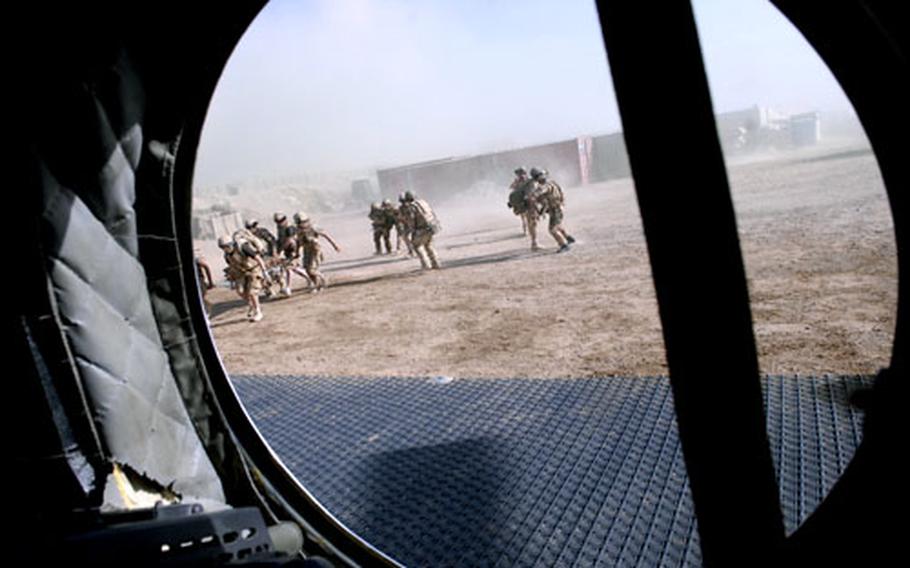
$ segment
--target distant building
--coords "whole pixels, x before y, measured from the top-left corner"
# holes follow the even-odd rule
[[[230,236],[236,231],[244,226],[242,217],[240,213],[225,206],[215,206],[209,209],[193,212],[192,223],[193,239],[216,239],[222,236]]]
[[[378,170],[377,175],[381,197],[393,199],[400,193],[408,190],[432,199],[444,199],[482,184],[492,184],[506,188],[513,178],[513,171],[517,166],[546,168],[553,178],[566,187],[576,186],[631,176],[631,171],[623,134],[619,132],[600,136],[584,136],[552,143],[472,156],[451,157]],[[761,150],[790,148],[815,144],[820,140],[819,112],[812,112],[790,116],[766,107],[756,106],[715,116],[719,139],[727,157]]]
[[[351,182],[351,198],[356,203],[367,203],[376,199],[377,193],[373,187],[372,182],[368,179],[357,179]]]
[[[382,196],[391,199],[400,193],[409,190],[431,199],[441,200],[487,182],[507,188],[513,177],[513,171],[517,166],[546,168],[555,179],[565,186],[574,186],[589,183],[594,146],[591,137],[580,137],[557,142],[474,156],[453,157],[378,170],[377,175]]]
[[[623,134],[620,132],[591,138],[593,145],[591,160],[590,182],[594,183],[614,179],[628,177],[632,174]]]
[[[817,144],[821,138],[820,129],[820,119],[818,111],[790,116],[790,127],[792,143],[796,146],[805,146]]]
[[[820,138],[820,126],[819,113],[813,112],[795,115],[787,115],[766,107],[756,106],[745,109],[716,115],[716,122],[719,138],[726,155],[733,155],[768,149],[782,149],[817,144]]]

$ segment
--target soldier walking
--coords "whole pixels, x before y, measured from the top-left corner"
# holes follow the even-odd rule
[[[528,235],[528,221],[526,212],[517,210],[512,206],[511,193],[524,186],[524,185],[529,179],[527,171],[524,167],[519,167],[514,170],[515,178],[511,183],[509,187],[510,191],[510,200],[509,205],[520,219],[522,226],[522,235]]]
[[[230,287],[242,298],[241,288],[242,272],[232,262],[232,256],[234,249],[234,243],[232,239],[223,235],[218,240],[218,246],[224,254],[223,258],[225,265],[223,272],[225,278],[228,282]]]
[[[263,268],[262,279],[262,290],[268,299],[275,295],[275,289],[281,290],[283,282],[283,276],[280,271],[280,266],[276,272],[275,266],[272,262],[271,251],[275,249],[272,244],[259,237],[253,229],[249,228],[249,224],[256,228],[256,223],[247,223],[247,228],[236,230],[233,236],[233,240],[248,256],[254,254],[261,260]],[[272,234],[266,231],[270,237]]]
[[[532,177],[517,177],[513,188],[509,195],[508,205],[516,215],[521,216],[526,225],[527,233],[530,238],[532,251],[540,250],[537,239],[537,225],[540,214],[540,207],[536,200],[537,184],[533,178],[533,174],[540,171],[533,167],[531,171]],[[520,167],[516,172],[523,171]]]
[[[403,207],[413,229],[411,236],[411,243],[424,269],[439,269],[440,267],[436,253],[432,245],[433,236],[441,230],[441,226],[434,212],[427,201],[415,197],[412,192],[406,191],[404,197]]]
[[[226,273],[231,277],[236,278],[235,283],[238,293],[248,304],[247,318],[252,322],[259,322],[263,317],[259,300],[259,295],[262,291],[266,268],[258,248],[247,240],[247,236],[242,230],[235,232],[233,241],[223,237],[219,241],[218,245],[224,251],[227,264]]]
[[[283,267],[284,285],[282,291],[285,296],[291,296],[291,273],[297,274],[306,281],[308,289],[314,289],[314,284],[300,265],[298,246],[296,235],[297,227],[291,224],[283,213],[277,212],[272,216],[276,226],[276,255],[280,260]]]
[[[199,249],[194,249],[194,259],[197,271],[198,278],[201,289],[201,293],[206,315],[211,316],[211,302],[207,299],[208,291],[216,287],[213,278],[211,268]]]
[[[296,227],[289,222],[286,215],[277,211],[273,216],[273,219],[276,224],[276,235],[277,251],[281,254],[288,250],[293,249],[293,243],[295,239]]]
[[[384,200],[382,204],[376,203],[372,203],[369,218],[372,224],[373,238],[375,249],[374,255],[382,255],[382,248],[381,244],[385,243],[386,254],[391,254],[391,247],[390,236],[391,230],[395,223],[394,214],[390,209],[394,210],[389,200]]]
[[[327,281],[325,277],[319,270],[319,266],[322,260],[322,255],[319,238],[323,238],[328,241],[337,252],[342,251],[336,243],[327,233],[314,227],[306,213],[299,212],[294,214],[294,220],[296,225],[297,255],[301,256],[302,252],[303,267],[308,277],[314,284],[313,293],[327,287]]]
[[[386,244],[386,249],[388,254],[391,254],[390,238],[391,234],[391,230],[397,226],[398,209],[393,205],[392,201],[388,199],[384,199],[381,204],[380,209],[384,217],[384,237]],[[400,235],[396,242],[396,253],[400,248]]]
[[[546,170],[539,170],[533,178],[537,185],[537,189],[535,193],[535,198],[549,218],[549,231],[559,246],[558,252],[564,252],[570,249],[570,245],[574,243],[576,239],[569,235],[563,226],[565,197],[562,188],[554,181],[548,179],[548,174]]]
[[[395,212],[395,224],[397,237],[396,244],[396,252],[400,250],[401,241],[404,241],[408,252],[408,256],[414,256],[413,246],[411,240],[411,235],[413,229],[410,216],[406,213],[405,198],[405,194],[401,193],[398,197],[399,205]]]

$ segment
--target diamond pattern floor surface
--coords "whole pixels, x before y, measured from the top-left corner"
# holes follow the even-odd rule
[[[700,566],[698,536],[675,419],[669,382],[667,378],[531,379],[480,379],[234,376],[235,387],[262,434],[292,472],[340,521],[378,548],[408,566]],[[847,403],[849,392],[871,384],[872,377],[768,377],[763,380],[768,429],[787,529],[791,533],[818,505],[848,463],[861,439],[861,415]]]

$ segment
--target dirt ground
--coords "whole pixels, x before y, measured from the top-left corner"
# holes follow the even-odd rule
[[[252,324],[245,319],[246,308],[233,291],[220,287],[209,294],[214,304],[211,328],[229,373],[499,377],[572,377],[667,374],[666,364],[650,269],[632,182],[626,179],[567,189],[566,227],[579,241],[569,253],[559,254],[544,225],[539,235],[545,250],[533,254],[516,218],[505,205],[507,189],[461,196],[458,203],[434,203],[444,227],[435,244],[443,269],[422,272],[418,260],[402,256],[373,256],[368,212],[316,216],[317,225],[333,236],[344,249],[336,254],[327,245],[325,269],[331,288],[317,294],[304,293],[302,280],[294,280],[295,292],[291,298],[263,301],[264,320]],[[768,374],[872,373],[888,363],[893,335],[897,295],[896,254],[887,200],[874,157],[867,150],[842,148],[825,152],[817,150],[728,166],[746,262],[761,371]],[[211,242],[198,243],[220,274],[220,254]],[[269,220],[272,212],[264,207],[260,219]]]

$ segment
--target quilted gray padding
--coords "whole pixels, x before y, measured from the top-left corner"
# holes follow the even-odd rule
[[[224,502],[222,484],[202,445],[180,396],[153,312],[145,272],[137,256],[139,250],[134,209],[136,195],[135,172],[142,154],[143,135],[139,123],[125,124],[124,117],[135,113],[135,109],[105,108],[95,91],[89,88],[81,106],[68,111],[81,113],[80,122],[93,122],[98,138],[81,144],[96,144],[92,149],[74,149],[74,155],[111,151],[107,160],[96,174],[72,171],[74,162],[44,164],[42,174],[43,198],[43,244],[58,317],[110,457],[188,498]],[[130,81],[122,60],[118,72],[110,75],[120,87]],[[113,125],[122,125],[119,135]]]

